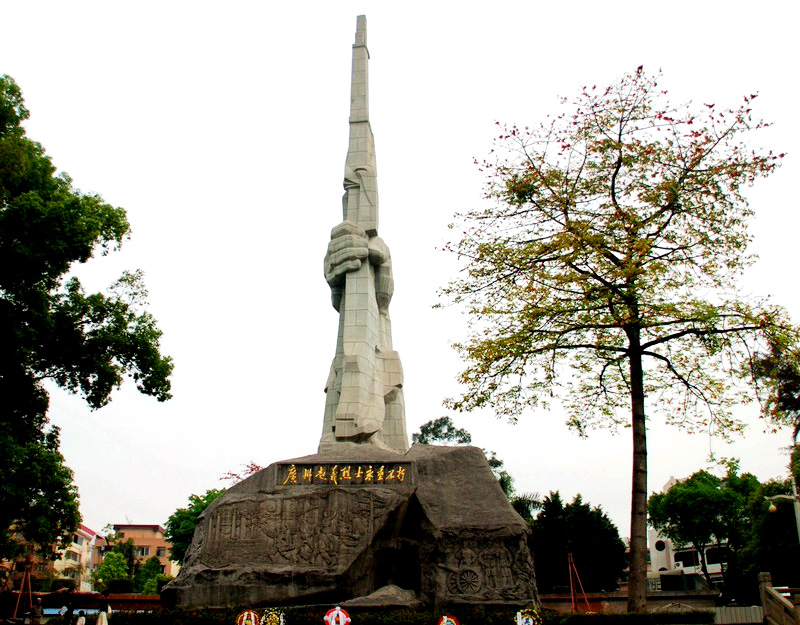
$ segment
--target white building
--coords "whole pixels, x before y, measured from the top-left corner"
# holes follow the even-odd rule
[[[67,577],[76,581],[76,590],[87,592],[92,591],[91,572],[97,567],[96,556],[96,545],[99,538],[98,534],[82,524],[72,537],[72,541],[58,560],[53,561],[53,570],[61,577]]]
[[[707,586],[700,564],[699,553],[690,545],[676,545],[668,538],[661,536],[654,528],[648,528],[648,540],[650,560],[649,584],[652,589],[659,590],[699,589]],[[712,583],[722,582],[723,567],[727,564],[728,550],[726,540],[720,545],[712,544],[705,547],[705,561]],[[675,577],[675,583],[683,588],[664,588],[664,576]],[[678,481],[671,476],[663,488],[664,493]],[[669,586],[672,582],[666,582]]]

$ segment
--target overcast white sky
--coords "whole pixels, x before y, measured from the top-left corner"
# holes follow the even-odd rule
[[[323,388],[335,345],[337,319],[321,269],[330,229],[340,221],[343,168],[347,145],[351,46],[358,14],[367,14],[370,63],[370,113],[377,146],[382,235],[392,251],[396,288],[391,308],[395,342],[405,369],[408,431],[445,413],[441,398],[458,392],[455,377],[461,365],[448,343],[463,337],[466,324],[457,310],[433,311],[437,290],[458,271],[454,259],[439,250],[454,212],[479,204],[484,179],[471,160],[489,153],[496,120],[532,125],[557,108],[557,96],[572,96],[584,84],[605,84],[640,65],[665,72],[662,82],[675,99],[737,106],[743,94],[760,93],[755,110],[775,125],[754,140],[787,154],[783,168],[748,193],[757,215],[751,229],[760,260],[745,282],[753,293],[770,295],[800,321],[796,268],[800,142],[798,130],[797,32],[790,2],[496,2],[490,3],[409,2],[45,2],[29,0],[3,6],[0,70],[18,81],[32,115],[26,128],[79,187],[127,209],[134,236],[119,253],[93,261],[79,272],[87,288],[102,289],[127,268],[145,270],[151,310],[164,332],[163,351],[175,357],[174,399],[162,405],[126,384],[107,407],[91,413],[78,398],[54,391],[50,419],[62,428],[62,449],[79,485],[84,522],[97,531],[109,523],[161,524],[193,494],[224,485],[218,478],[252,460],[262,465],[317,451],[324,403]],[[569,500],[577,493],[607,512],[627,537],[630,493],[630,439],[599,430],[583,441],[567,430],[562,413],[531,411],[514,427],[487,414],[455,415],[456,424],[471,431],[474,442],[503,457],[520,491],[559,491]],[[789,431],[765,435],[754,407],[746,407],[753,426],[731,445],[652,423],[649,433],[650,491],[705,466],[709,450],[737,458],[761,479],[784,476]]]

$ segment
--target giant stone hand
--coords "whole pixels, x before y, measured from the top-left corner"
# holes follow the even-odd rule
[[[345,221],[333,228],[324,261],[325,278],[331,287],[336,287],[340,286],[347,272],[356,271],[361,267],[361,262],[369,256],[369,239],[365,231],[355,223],[349,221]]]
[[[345,276],[348,272],[357,271],[366,259],[377,268],[377,295],[380,308],[384,313],[392,294],[393,286],[391,276],[390,254],[388,248],[381,238],[376,236],[369,237],[363,228],[350,221],[345,221],[333,228],[324,261],[324,269],[326,280],[330,286],[333,306],[338,311],[340,306]]]

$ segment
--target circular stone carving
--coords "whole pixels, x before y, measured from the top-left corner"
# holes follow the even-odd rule
[[[473,594],[479,591],[481,586],[480,581],[480,577],[477,571],[473,569],[463,569],[458,573],[457,584],[459,592],[463,594]]]
[[[458,573],[452,571],[447,577],[447,583],[448,589],[451,594],[459,594],[458,581]]]

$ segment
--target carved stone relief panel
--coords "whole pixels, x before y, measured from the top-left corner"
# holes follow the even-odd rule
[[[467,599],[478,599],[486,597],[504,597],[513,598],[520,594],[526,596],[530,593],[530,584],[533,573],[532,564],[527,550],[515,550],[520,554],[516,557],[504,540],[491,540],[485,541],[476,539],[449,543],[445,548],[439,565],[440,579],[446,587],[446,593],[456,598]]]
[[[348,564],[371,543],[376,531],[382,526],[391,509],[402,500],[399,496],[386,490],[373,488],[356,490],[342,489],[319,490],[308,493],[291,492],[268,495],[257,500],[234,501],[217,506],[209,511],[202,524],[197,558],[205,565],[214,568],[234,565],[285,565],[303,569],[335,569]]]

